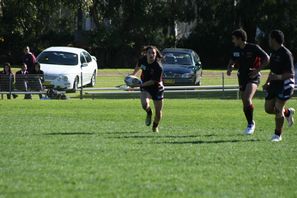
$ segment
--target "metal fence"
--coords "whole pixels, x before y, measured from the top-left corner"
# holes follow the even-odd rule
[[[71,74],[67,76],[63,75],[23,74],[19,72],[15,74],[7,74],[0,73],[0,93],[2,100],[6,94],[8,99],[16,97],[23,94],[25,99],[31,99],[33,95],[37,95],[41,98],[47,98],[49,89],[53,88],[59,90],[63,90],[59,93],[65,93],[65,90],[75,92],[73,93],[66,94],[72,98],[93,98],[111,98],[115,99],[120,98],[138,98],[140,92],[139,88],[134,88],[134,89],[124,86],[124,79],[128,74],[127,70],[111,71],[98,71],[96,81],[92,80],[93,73],[75,74]],[[236,73],[229,77],[223,72],[204,71],[201,81],[201,86],[191,85],[179,86],[173,85],[175,84],[165,86],[165,98],[215,98],[220,99],[224,98],[239,99],[240,95]],[[258,96],[265,97],[260,85],[257,94]],[[268,74],[264,74],[261,79],[266,80]]]

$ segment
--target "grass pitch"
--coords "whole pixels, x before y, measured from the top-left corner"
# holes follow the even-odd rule
[[[263,100],[255,100],[255,119],[257,123],[257,127],[255,135],[249,137],[240,135],[245,126],[240,100],[199,100],[195,99],[179,100],[173,99],[165,100],[164,118],[160,128],[161,134],[154,134],[150,132],[150,128],[144,126],[144,113],[140,107],[139,100],[103,100],[39,101],[26,101],[20,100],[4,101],[0,103],[1,112],[0,119],[0,197],[158,197],[297,197],[297,143],[297,133],[296,126],[289,128],[285,127],[284,141],[280,143],[271,143],[270,138],[273,133],[274,125],[274,118],[264,113],[263,108]],[[297,102],[294,98],[289,104],[297,110]]]

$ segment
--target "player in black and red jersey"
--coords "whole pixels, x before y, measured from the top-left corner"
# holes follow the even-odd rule
[[[269,66],[271,71],[265,84],[263,88],[266,93],[265,107],[265,111],[269,114],[275,114],[275,122],[276,124],[275,133],[272,138],[272,142],[278,142],[282,140],[282,135],[284,120],[286,118],[288,122],[288,126],[291,127],[294,122],[293,116],[296,110],[292,108],[285,108],[286,103],[293,96],[295,82],[294,73],[293,57],[291,52],[283,45],[284,41],[284,34],[279,30],[273,30],[270,34],[269,41],[271,49],[273,50],[270,59],[270,64]]]
[[[152,120],[152,111],[150,107],[150,99],[152,99],[154,103],[155,111],[155,116],[152,128],[153,132],[159,132],[158,126],[160,121],[162,117],[162,113],[164,94],[164,89],[162,77],[163,75],[163,69],[161,61],[162,57],[161,53],[154,45],[145,47],[143,56],[138,62],[137,66],[136,66],[132,75],[134,75],[140,70],[142,70],[141,78],[142,82],[140,86],[141,92],[141,103],[143,108],[147,113],[145,124],[150,127]]]
[[[246,32],[242,29],[238,29],[232,32],[232,41],[235,47],[233,51],[228,65],[227,74],[230,76],[234,66],[238,66],[238,77],[239,85],[242,97],[243,106],[243,110],[248,124],[246,129],[244,130],[244,134],[250,135],[254,133],[255,129],[255,122],[253,116],[254,106],[252,100],[255,93],[260,82],[260,71],[262,67],[266,66],[269,62],[269,57],[265,51],[259,46],[251,43],[247,43],[247,36]]]

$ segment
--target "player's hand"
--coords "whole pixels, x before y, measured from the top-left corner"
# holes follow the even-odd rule
[[[227,72],[227,76],[231,76],[232,70],[232,68],[230,67],[228,67]]]
[[[259,70],[258,70],[254,68],[250,68],[249,77],[253,79],[254,78],[256,78],[259,74]]]
[[[282,78],[282,76],[280,75],[278,75],[274,73],[270,73],[269,79],[273,81],[276,80],[281,80]]]

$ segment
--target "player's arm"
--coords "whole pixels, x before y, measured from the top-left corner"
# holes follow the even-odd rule
[[[150,81],[147,81],[140,85],[140,87],[146,87],[154,85],[156,82],[157,81],[152,80],[148,80]]]
[[[269,65],[270,59],[269,55],[263,50],[260,46],[256,45],[256,54],[259,58],[260,56],[260,63],[259,67],[253,68],[252,68],[250,73],[249,74],[250,77],[253,78],[257,76],[261,70]]]
[[[140,66],[137,65],[134,69],[134,70],[131,75],[136,75],[139,71],[141,69]]]
[[[275,80],[279,80],[281,81],[289,79],[294,78],[294,74],[293,73],[285,72],[287,73],[279,74],[270,73],[270,81]]]
[[[234,67],[235,63],[235,61],[231,59],[230,59],[228,64],[227,67],[227,75],[230,76]]]

